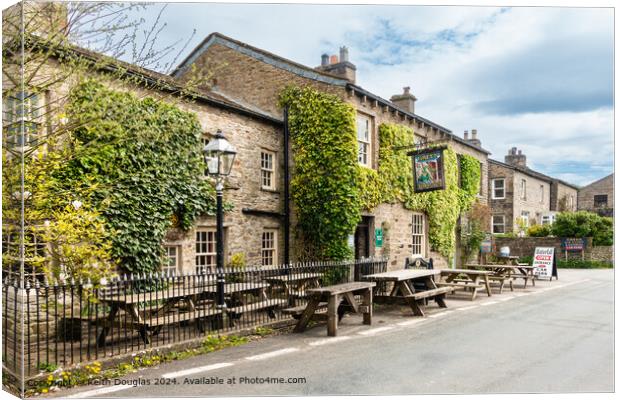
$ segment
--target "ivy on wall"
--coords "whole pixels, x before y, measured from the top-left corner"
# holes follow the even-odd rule
[[[371,173],[362,172],[357,163],[357,144],[354,108],[343,102],[336,96],[322,93],[310,88],[289,87],[281,93],[280,104],[288,107],[294,169],[291,181],[291,192],[298,218],[298,228],[306,248],[307,257],[314,259],[343,259],[351,257],[351,251],[347,244],[347,238],[354,230],[361,217],[362,203],[374,201],[371,196],[360,196],[359,184],[361,176],[366,182],[374,179]]]
[[[82,200],[91,204],[104,219],[111,244],[110,254],[129,272],[150,272],[160,269],[162,253],[161,243],[173,220],[177,220],[182,229],[189,229],[198,215],[214,212],[214,196],[212,186],[202,178],[204,167],[201,151],[201,128],[195,115],[181,110],[174,106],[148,98],[141,99],[130,93],[110,90],[92,79],[72,89],[67,115],[80,120],[71,125],[79,127],[72,132],[71,158],[50,176],[55,183],[50,186],[50,193],[84,192],[81,188],[90,188],[88,198]]]
[[[379,165],[377,171],[358,165],[355,119],[355,110],[336,96],[322,93],[311,88],[288,87],[281,95],[281,106],[289,106],[289,122],[295,168],[291,184],[291,190],[298,215],[300,228],[312,247],[310,256],[322,258],[344,258],[351,255],[346,240],[359,222],[362,208],[370,210],[382,203],[402,203],[407,209],[424,212],[428,217],[431,248],[450,259],[455,251],[455,230],[460,213],[470,208],[479,192],[480,178],[480,164],[476,158],[466,155],[458,156],[450,146],[444,150],[445,190],[421,193],[414,193],[411,157],[397,147],[414,145],[414,131],[406,126],[395,124],[380,124],[379,129]],[[459,168],[462,176],[459,186]]]

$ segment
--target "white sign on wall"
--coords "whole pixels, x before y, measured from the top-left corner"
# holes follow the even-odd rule
[[[546,278],[551,279],[553,273],[554,257],[554,247],[536,247],[535,250],[533,262],[534,270],[534,274],[539,278]]]

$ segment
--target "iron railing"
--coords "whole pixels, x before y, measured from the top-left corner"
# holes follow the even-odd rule
[[[3,365],[6,372],[25,378],[36,375],[41,371],[54,366],[67,368],[79,363],[94,361],[200,338],[210,334],[227,333],[263,326],[291,318],[286,309],[303,306],[307,303],[307,289],[362,279],[363,275],[385,271],[388,263],[382,258],[371,258],[354,261],[299,263],[274,267],[255,267],[225,271],[225,308],[217,305],[217,273],[179,275],[154,273],[124,276],[96,286],[86,282],[58,281],[32,282],[6,278],[3,282],[2,326],[3,342]]]

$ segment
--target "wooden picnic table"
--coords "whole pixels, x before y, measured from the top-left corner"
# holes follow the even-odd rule
[[[303,272],[295,272],[285,275],[278,275],[264,278],[264,280],[275,286],[281,287],[285,296],[288,300],[290,306],[295,306],[295,299],[305,297],[307,289],[316,288],[320,286],[320,278],[322,278],[324,274],[323,273]]]
[[[405,269],[403,270],[391,271],[363,276],[364,279],[376,282],[393,282],[393,287],[391,291],[388,295],[375,295],[375,302],[384,303],[403,302],[411,307],[414,315],[421,316],[425,314],[418,304],[418,300],[434,299],[439,306],[443,308],[447,308],[444,298],[446,293],[453,289],[447,287],[441,288],[437,286],[434,280],[434,276],[439,275],[442,271],[431,269]],[[415,285],[415,283],[422,284],[422,290],[419,285]]]
[[[526,264],[509,265],[503,264],[467,264],[466,268],[492,271],[495,276],[505,276],[510,278],[510,285],[512,291],[512,279],[524,279],[524,288],[526,288],[528,280],[532,280],[532,286],[535,286],[535,282],[534,267]]]
[[[518,256],[504,256],[500,254],[496,256],[499,260],[503,261],[504,264],[511,265],[517,265],[520,257]]]
[[[237,283],[224,283],[224,294],[227,306],[226,310],[231,317],[231,324],[234,319],[239,319],[244,311],[252,311],[265,310],[270,318],[275,318],[275,308],[288,304],[286,300],[268,298],[267,290],[271,285],[261,282],[239,282]],[[205,287],[204,291],[214,299],[217,294],[217,285],[210,285]],[[249,294],[255,295],[253,301],[249,301]]]
[[[437,286],[442,287],[450,287],[454,288],[461,287],[466,290],[471,289],[472,291],[471,298],[472,302],[476,298],[477,292],[480,289],[485,288],[488,296],[492,296],[489,280],[489,276],[494,273],[491,271],[484,271],[472,269],[441,269],[441,276],[445,278],[445,281],[436,283]],[[484,286],[480,283],[482,279]]]
[[[106,338],[112,327],[136,329],[146,344],[150,343],[152,335],[158,333],[164,325],[195,319],[198,321],[198,329],[204,330],[202,321],[214,316],[221,315],[221,310],[216,310],[212,302],[197,305],[199,301],[199,297],[205,290],[205,286],[189,287],[173,284],[163,289],[138,293],[118,293],[100,296],[99,300],[109,305],[110,310],[98,338],[98,346],[104,346]],[[115,321],[120,310],[124,311],[126,316],[124,321]],[[186,307],[178,307],[175,311],[170,312],[182,302]],[[146,306],[150,303],[155,305]]]
[[[363,323],[370,326],[372,322],[372,305],[373,297],[372,288],[377,284],[373,282],[351,282],[312,289],[308,289],[309,300],[298,321],[294,330],[296,332],[303,332],[311,319],[323,317],[327,319],[327,332],[328,336],[336,336],[338,323],[338,310],[344,300],[344,305],[349,307],[352,312],[363,314]],[[328,308],[326,314],[316,312],[325,301]],[[361,305],[356,301],[354,295],[358,294],[362,296],[362,300]]]

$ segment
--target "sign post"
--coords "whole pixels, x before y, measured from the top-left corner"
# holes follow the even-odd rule
[[[557,267],[554,247],[536,247],[535,250],[533,262],[534,270],[534,274],[537,278],[542,279],[547,279],[547,278],[551,281],[554,276],[558,279]]]

